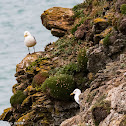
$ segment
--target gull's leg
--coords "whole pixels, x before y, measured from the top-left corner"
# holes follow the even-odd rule
[[[30,54],[30,50],[28,46],[29,55]]]
[[[35,47],[33,45],[34,52],[35,54]]]

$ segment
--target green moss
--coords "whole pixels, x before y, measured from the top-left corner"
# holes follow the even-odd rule
[[[41,85],[49,75],[48,74],[47,72],[41,72],[43,73],[38,73],[38,74],[34,76],[32,83],[32,87],[37,88],[39,88]]]
[[[70,93],[75,89],[75,85],[73,77],[70,75],[64,75],[66,74],[62,75],[51,77],[45,80],[45,81],[41,87],[41,90],[46,93],[52,97],[57,99],[60,100],[68,100],[72,97],[70,97]]]
[[[84,9],[80,9],[82,10],[78,10],[74,11],[74,15],[73,18],[76,19],[74,18],[84,17],[84,11],[83,13]]]
[[[12,106],[17,106],[15,105],[21,104],[26,97],[26,95],[24,95],[22,91],[18,91],[11,97],[10,102]]]
[[[86,55],[86,48],[82,48],[78,53],[77,58],[77,60],[79,67],[82,71],[86,71],[87,69],[87,65],[88,59]]]
[[[26,70],[31,70],[32,69],[40,63],[41,61],[49,59],[46,57],[42,57],[44,58],[39,58],[33,62],[32,61],[31,65],[26,68]]]
[[[76,52],[77,44],[76,47],[74,47],[77,40],[73,37],[69,38],[65,36],[66,37],[63,37],[57,40],[55,44],[55,50],[51,52],[53,56],[55,56],[64,55],[62,56],[66,58]]]
[[[105,46],[109,46],[110,44],[110,39],[109,39],[111,35],[112,34],[107,34],[105,38],[103,40],[103,45]]]
[[[74,63],[71,63],[69,64],[64,66],[59,69],[56,73],[56,75],[64,74],[73,75],[81,70],[79,69],[78,64]]]
[[[122,4],[120,8],[122,14],[126,15],[126,4]]]

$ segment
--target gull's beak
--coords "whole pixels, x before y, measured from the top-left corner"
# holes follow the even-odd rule
[[[69,94],[72,95],[74,95],[74,93]]]
[[[27,37],[26,33],[24,36],[25,37]]]

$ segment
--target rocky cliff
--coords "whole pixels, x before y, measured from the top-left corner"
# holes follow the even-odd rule
[[[11,108],[5,109],[3,114],[0,117],[1,120],[8,121],[16,125],[32,126],[33,125],[52,126],[50,125],[59,126],[64,126],[126,126],[126,0],[90,0],[75,6],[71,9],[68,8],[54,7],[47,10],[41,15],[42,23],[47,29],[51,30],[51,34],[60,38],[55,42],[47,45],[44,52],[37,52],[26,56],[16,67],[16,73],[15,75],[17,82],[12,88],[13,93],[14,93],[10,100]],[[69,94],[76,88],[82,89],[82,93],[80,96],[80,107]]]

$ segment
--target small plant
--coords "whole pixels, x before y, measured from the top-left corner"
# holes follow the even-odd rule
[[[84,8],[85,7],[85,3],[83,3],[75,5],[72,9],[74,11],[81,9],[79,8]]]
[[[56,73],[56,75],[64,74],[73,75],[77,72],[81,71],[80,70],[78,66],[79,65],[75,63],[71,63],[67,65],[66,65],[59,69]]]
[[[37,88],[39,88],[41,85],[46,79],[48,77],[48,73],[46,72],[41,72],[43,73],[38,73],[38,74],[34,76],[32,83],[32,87]]]
[[[18,91],[11,97],[10,102],[12,106],[17,106],[15,105],[21,104],[26,97],[26,94],[25,96],[23,92],[19,90],[20,91]]]
[[[82,24],[77,24],[71,29],[71,33],[74,34],[77,29],[77,27],[78,27]]]
[[[54,98],[60,100],[67,100],[71,99],[70,94],[75,88],[75,85],[73,77],[70,75],[63,74],[63,75],[54,76],[53,78],[53,76],[49,78],[47,78],[43,84],[42,83],[41,90],[49,95]]]
[[[109,46],[110,44],[110,38],[111,34],[107,34],[105,38],[103,40],[103,45],[105,46]]]
[[[86,55],[86,49],[84,48],[82,49],[78,52],[77,59],[79,67],[82,71],[86,71],[87,69],[87,65],[88,59]]]
[[[126,15],[126,4],[122,4],[120,8],[122,14]]]

